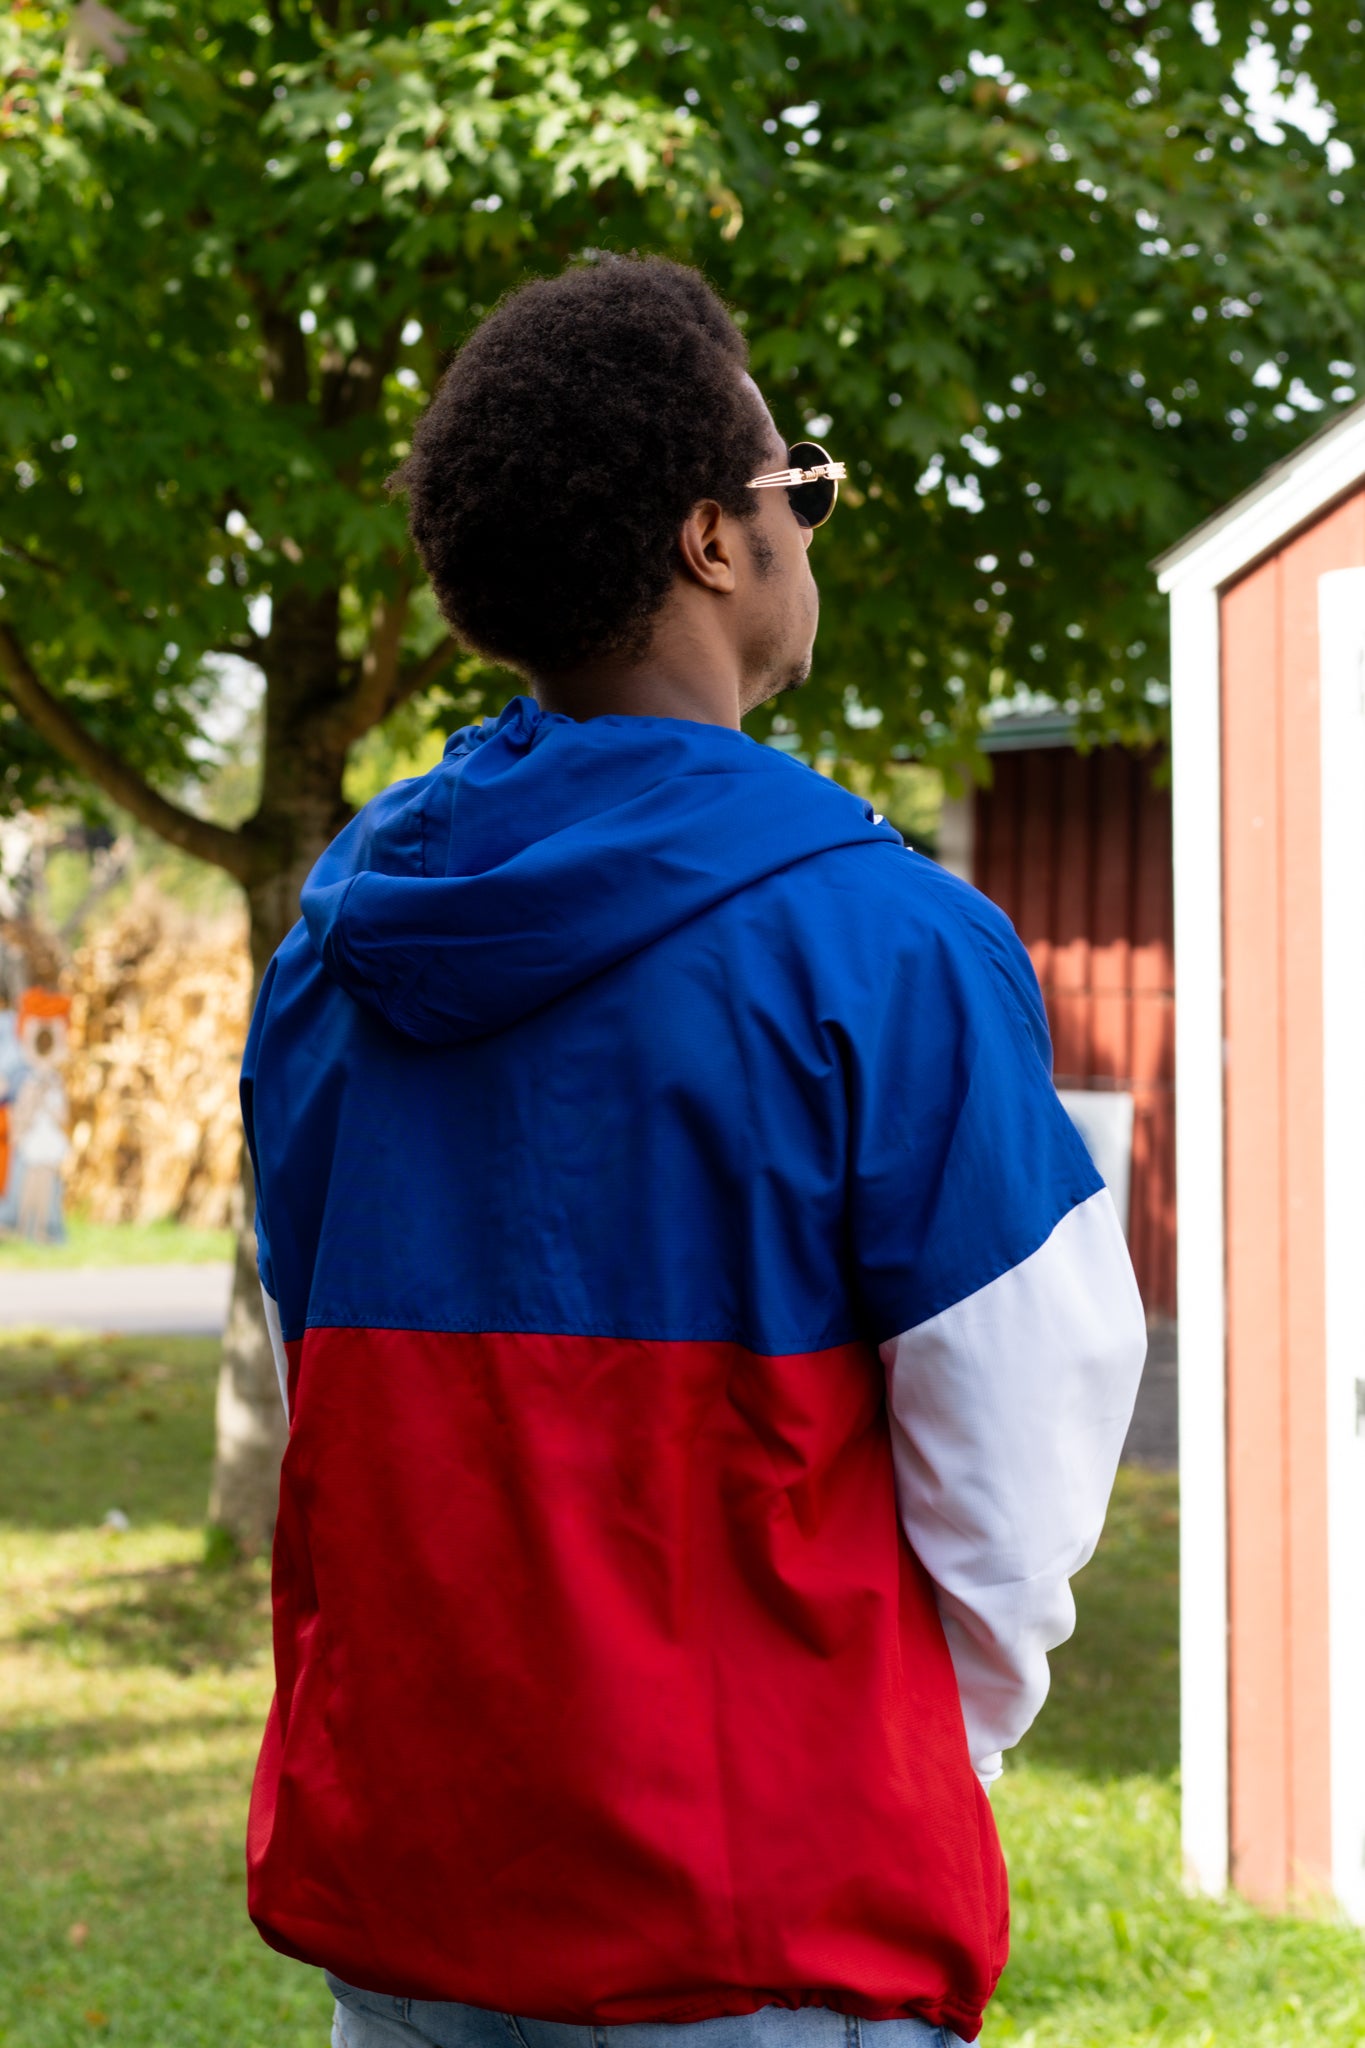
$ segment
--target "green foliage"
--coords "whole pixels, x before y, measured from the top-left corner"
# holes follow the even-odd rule
[[[431,706],[418,700],[372,731],[353,747],[343,786],[347,801],[358,808],[381,790],[398,781],[420,776],[434,768],[441,758],[445,737],[440,729],[430,726]]]
[[[490,672],[476,657],[463,657],[454,665],[449,682],[411,699],[357,741],[350,750],[342,788],[347,802],[356,808],[396,781],[425,774],[439,762],[448,733],[480,716]],[[521,686],[517,678],[507,678],[508,694]]]
[[[819,663],[827,697],[841,692],[856,752],[860,706],[885,712],[862,745],[917,744],[954,753],[986,697],[1021,683],[1083,703],[1091,724],[1130,739],[1150,735],[1150,708],[1165,693],[1165,620],[1146,562],[1303,436],[1305,422],[1284,394],[1352,393],[1330,362],[1361,365],[1359,233],[1331,195],[1361,192],[1359,168],[1334,181],[1322,152],[1289,130],[1278,147],[1250,131],[1232,70],[1256,24],[1277,40],[1288,69],[1302,62],[1336,99],[1342,130],[1363,160],[1360,8],[1316,9],[1301,59],[1288,57],[1292,18],[1253,6],[1219,5],[1222,42],[1210,48],[1193,28],[1188,7],[998,4],[879,9],[855,20],[831,9],[794,38],[802,98],[819,105],[818,139],[775,181],[760,234],[734,244],[731,271],[736,298],[750,308],[756,368],[780,410],[789,390],[796,416],[831,415],[830,442],[848,456],[864,502],[818,546],[828,596]],[[746,123],[778,114],[782,95],[744,97]]]
[[[971,752],[980,704],[1022,682],[1079,703],[1094,730],[1140,739],[1161,723],[1165,626],[1145,562],[1343,403],[1365,348],[1358,214],[1365,183],[1365,47],[1359,0],[1296,14],[1280,1],[1219,0],[1217,42],[1205,42],[1182,0],[813,0],[803,17],[703,0],[685,10],[627,0],[386,0],[365,10],[346,0],[128,0],[124,61],[65,56],[63,12],[21,6],[0,19],[4,217],[0,243],[0,619],[96,735],[165,787],[202,773],[190,743],[214,686],[205,651],[230,645],[287,679],[281,615],[339,590],[337,677],[353,684],[377,605],[413,580],[400,513],[382,489],[448,353],[507,286],[597,247],[654,247],[701,262],[745,315],[757,373],[786,432],[818,417],[853,474],[846,505],[816,542],[826,613],[815,680],[758,721],[872,760],[898,749],[951,761]],[[1269,142],[1254,131],[1232,68],[1254,36],[1274,45],[1283,80],[1314,79],[1358,161],[1340,170],[1296,128]],[[3,794],[11,803],[51,792],[66,773],[13,712],[0,708]],[[440,632],[429,608],[413,603],[403,645],[419,656]],[[459,693],[502,697],[508,680],[469,666]],[[267,596],[277,623],[258,644],[247,610]]]
[[[896,827],[908,844],[921,851],[936,852],[944,794],[944,776],[931,768],[912,762],[886,761],[875,764],[864,761],[827,756],[820,766],[827,766],[835,779],[867,801]]]

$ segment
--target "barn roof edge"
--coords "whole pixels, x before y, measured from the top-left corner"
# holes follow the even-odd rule
[[[1287,538],[1357,484],[1365,484],[1365,402],[1363,398],[1322,425],[1230,502],[1201,522],[1171,547],[1153,559],[1150,565],[1164,593],[1187,579],[1191,562],[1220,543],[1209,581],[1220,586],[1248,567],[1281,538]],[[1359,469],[1352,478],[1348,450],[1359,439]],[[1282,527],[1275,528],[1270,501],[1281,497]],[[1234,529],[1244,524],[1244,531],[1239,541]]]

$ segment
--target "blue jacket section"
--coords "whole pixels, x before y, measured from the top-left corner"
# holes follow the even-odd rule
[[[906,847],[862,802],[800,764],[733,731],[684,721],[609,717],[576,724],[517,698],[496,722],[455,735],[434,772],[377,797],[326,852],[303,891],[303,917],[267,970],[247,1045],[241,1097],[257,1178],[261,1274],[291,1339],[308,1326],[538,1332],[738,1343],[770,1356],[897,1334],[961,1299],[1028,1256],[1100,1181],[1052,1089],[1046,1021],[1032,968],[1006,920],[985,899]]]

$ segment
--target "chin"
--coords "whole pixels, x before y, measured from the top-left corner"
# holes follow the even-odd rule
[[[753,695],[747,695],[742,703],[741,716],[745,716],[765,702],[770,702],[788,692],[800,688],[809,678],[812,665],[812,650],[808,651],[784,673],[771,670],[768,679],[753,686]]]

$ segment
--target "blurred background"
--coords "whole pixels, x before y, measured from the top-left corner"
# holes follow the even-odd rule
[[[602,251],[648,249],[700,264],[735,308],[781,431],[821,439],[849,466],[846,508],[816,542],[823,612],[815,675],[749,727],[872,799],[915,845],[986,888],[1015,918],[1045,986],[1064,1097],[1120,1197],[1153,1331],[1152,1359],[1102,1552],[1078,1582],[1079,1640],[1056,1657],[1054,1699],[995,1796],[1015,1883],[1015,1953],[986,2027],[987,2043],[1341,2044],[1365,2042],[1365,1941],[1307,1895],[1288,1916],[1185,1893],[1179,1856],[1173,967],[1167,610],[1148,563],[1365,396],[1365,7],[1347,0],[820,0],[791,15],[757,5],[579,0],[133,0],[0,13],[0,1735],[5,1897],[0,1923],[0,2042],[33,2048],[97,2039],[252,2047],[325,2040],[330,2005],[319,1977],[264,1950],[245,1919],[241,1842],[250,1774],[270,1688],[267,1550],[284,1425],[258,1307],[235,1083],[254,988],[322,846],[377,789],[435,764],[447,733],[498,708],[519,685],[449,641],[384,488],[449,354],[508,287]]]

